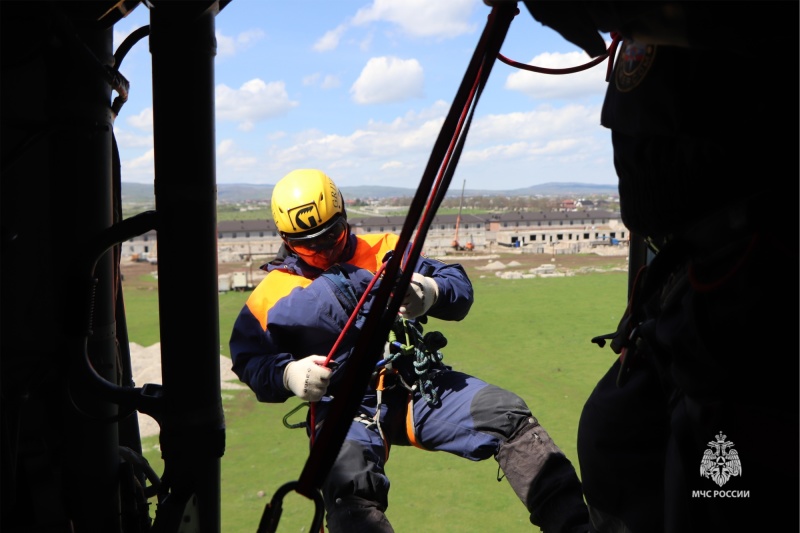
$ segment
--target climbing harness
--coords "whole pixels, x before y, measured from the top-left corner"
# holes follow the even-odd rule
[[[359,412],[353,419],[370,427],[375,427],[386,445],[388,459],[388,445],[379,422],[383,403],[383,392],[399,385],[409,392],[409,405],[413,405],[413,392],[419,391],[422,399],[432,406],[438,406],[440,402],[439,394],[434,386],[433,379],[436,371],[442,367],[443,355],[440,350],[446,346],[447,340],[441,332],[434,331],[424,334],[421,325],[398,316],[388,336],[383,357],[376,365],[373,373],[376,395],[376,412],[371,417]],[[297,405],[283,417],[283,425],[290,429],[306,428],[310,425],[304,420],[297,423],[290,423],[288,419],[305,407],[309,408],[310,412],[314,412],[314,403],[304,402]],[[410,360],[414,371],[414,380],[409,383],[395,366],[405,360]],[[310,435],[313,440],[313,431]]]
[[[440,365],[443,359],[443,355],[439,350],[447,345],[447,339],[439,332],[429,332],[423,336],[421,327],[417,324],[399,317],[389,335],[390,356],[393,360],[402,356],[411,357],[413,361],[413,365],[416,376],[416,386],[425,401],[432,406],[437,406],[439,402],[438,391],[434,388],[432,379],[435,371]],[[406,385],[406,388],[412,389]]]

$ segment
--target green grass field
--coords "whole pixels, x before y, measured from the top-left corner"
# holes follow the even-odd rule
[[[445,363],[512,391],[525,398],[533,412],[577,468],[576,440],[577,426],[584,401],[616,356],[608,347],[601,349],[589,341],[594,336],[614,331],[625,307],[627,280],[625,273],[609,272],[554,278],[502,280],[490,275],[473,277],[476,301],[469,316],[461,322],[430,321],[426,329],[443,331],[449,342],[444,351]],[[528,514],[505,480],[497,482],[498,468],[494,460],[475,463],[442,453],[426,452],[415,448],[393,447],[387,468],[392,484],[388,516],[397,532],[493,532],[536,531],[528,522]],[[284,483],[298,479],[308,455],[308,443],[303,431],[284,428],[281,418],[299,403],[295,398],[279,405],[258,403],[250,391],[222,390],[226,421],[226,452],[222,459],[222,530],[226,533],[255,533],[265,505]],[[124,293],[130,340],[146,347],[158,341],[157,291],[140,289]],[[308,531],[313,519],[313,502],[293,492],[286,496],[279,531]],[[221,352],[229,356],[227,341],[234,320],[249,293],[231,292],[219,295]],[[155,437],[144,438],[145,455],[158,473],[164,472]]]

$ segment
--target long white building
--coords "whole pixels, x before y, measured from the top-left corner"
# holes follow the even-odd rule
[[[423,253],[432,256],[443,255],[454,249],[454,240],[462,248],[471,248],[478,252],[490,252],[506,248],[518,248],[520,252],[544,254],[588,253],[607,246],[627,246],[629,232],[622,223],[618,211],[561,211],[541,212],[523,211],[484,215],[436,215],[429,226]],[[273,221],[268,220],[226,221],[218,223],[218,255],[221,262],[251,260],[255,261],[268,260],[278,252],[282,242]],[[401,233],[406,216],[350,217],[351,226],[356,234],[379,233]],[[154,260],[157,249],[157,233],[153,231],[124,242],[121,253],[123,257]]]

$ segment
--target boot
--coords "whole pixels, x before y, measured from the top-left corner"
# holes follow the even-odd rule
[[[509,483],[530,513],[530,521],[541,528],[544,533],[584,533],[592,531],[588,510],[583,498],[581,484],[573,465],[555,444],[545,430],[534,417],[530,417],[527,424],[521,427],[512,438],[500,445],[496,458]]]
[[[384,512],[377,503],[353,496],[345,498],[338,498],[327,512],[327,526],[329,533],[395,533]]]

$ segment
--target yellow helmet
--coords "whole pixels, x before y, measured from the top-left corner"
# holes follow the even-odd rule
[[[299,169],[291,172],[278,181],[272,192],[271,206],[274,222],[282,237],[311,239],[323,233],[341,217],[346,217],[343,196],[333,181],[324,172],[314,169]]]

